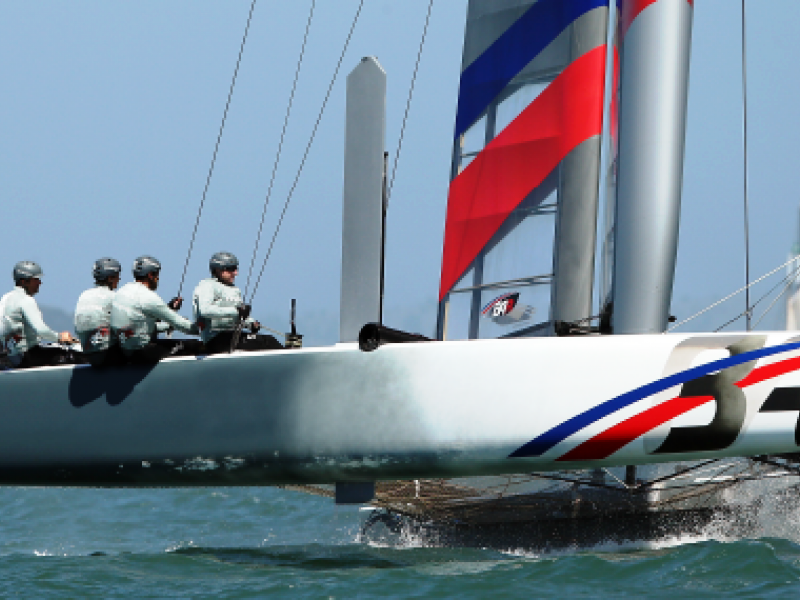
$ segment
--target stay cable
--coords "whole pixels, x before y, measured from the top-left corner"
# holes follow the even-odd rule
[[[219,148],[239,71],[240,65],[249,31],[255,6],[257,0],[252,0],[249,11],[244,32],[241,43],[224,110],[212,157],[194,226],[178,290],[178,296],[181,296],[182,288],[184,284],[187,271],[207,195],[214,170]]]

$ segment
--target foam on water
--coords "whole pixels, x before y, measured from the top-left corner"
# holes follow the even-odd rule
[[[724,518],[709,525],[701,534],[630,543],[609,543],[539,553],[524,549],[446,548],[404,529],[392,543],[361,542],[359,511],[334,505],[329,500],[273,489],[151,490],[0,489],[0,596],[61,596],[322,597],[484,597],[501,593],[504,597],[609,595],[622,597],[648,595],[785,597],[800,592],[800,511],[796,503],[774,495],[761,506],[752,540],[726,537]]]

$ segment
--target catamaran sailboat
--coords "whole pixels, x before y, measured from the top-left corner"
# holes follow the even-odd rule
[[[456,129],[440,293],[439,334],[440,339],[659,333],[666,330],[676,253],[693,3],[685,0],[617,3],[618,13],[609,13],[606,2],[492,2],[473,0],[469,4]],[[792,500],[798,471],[792,457],[759,456],[745,460],[708,459],[710,448],[742,442],[738,424],[752,419],[755,411],[770,413],[791,403],[795,393],[791,388],[771,388],[758,409],[749,401],[748,381],[755,371],[714,369],[664,394],[664,388],[640,388],[564,420],[510,455],[546,456],[582,429],[581,442],[566,444],[556,461],[568,468],[575,462],[621,456],[637,447],[654,457],[670,455],[678,462],[489,477],[413,481],[380,485],[374,505],[381,509],[367,520],[364,531],[367,540],[404,527],[432,543],[558,545],[614,539],[638,539],[698,531],[715,517],[725,516],[727,533],[746,530],[768,489]],[[759,338],[738,334],[721,337],[700,335],[681,340],[665,363],[663,382],[682,370],[748,353]],[[606,192],[598,312],[592,311],[599,190]],[[650,392],[658,395],[626,416],[608,417]],[[583,363],[563,379],[580,378],[590,388],[606,376],[586,380]],[[530,377],[541,378],[541,371],[531,364]],[[487,375],[502,380],[507,370]],[[608,46],[608,31],[618,26]]]
[[[621,3],[617,43],[608,44],[608,0],[470,0],[444,246],[437,342],[368,324],[379,320],[384,175],[382,110],[385,100],[385,75],[375,59],[365,59],[350,76],[345,184],[341,343],[330,347],[170,358],[150,368],[130,366],[105,370],[74,366],[0,372],[0,484],[128,486],[248,485],[312,486],[335,483],[338,500],[372,501],[376,482],[411,481],[378,488],[377,502],[399,513],[397,498],[409,499],[406,513],[429,519],[418,500],[438,489],[439,507],[475,506],[475,494],[505,476],[532,473],[604,490],[617,467],[627,473],[618,479],[631,500],[603,503],[649,511],[660,498],[680,498],[655,479],[643,487],[634,466],[667,463],[682,482],[718,459],[794,454],[800,445],[800,336],[794,333],[666,334],[677,241],[692,12],[692,0],[632,0]],[[604,237],[598,326],[591,326],[597,220],[604,143],[610,157]],[[768,466],[784,473],[791,467],[785,458],[764,458],[747,472],[759,477]],[[553,495],[548,515],[576,516],[580,511]],[[528,497],[510,479],[504,489],[519,507]],[[457,485],[442,479],[483,477],[483,485]],[[685,493],[674,509],[697,508]],[[704,483],[730,482],[716,471]],[[552,474],[584,469],[588,476]],[[526,515],[542,518],[542,503]]]

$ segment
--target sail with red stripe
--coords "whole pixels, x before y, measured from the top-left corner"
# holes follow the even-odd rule
[[[451,185],[449,191],[440,286],[440,337],[450,339],[551,334],[556,320],[576,321],[590,316],[594,267],[594,253],[607,59],[608,0],[470,0],[469,4],[456,123]],[[503,314],[509,295],[516,295],[515,314]]]

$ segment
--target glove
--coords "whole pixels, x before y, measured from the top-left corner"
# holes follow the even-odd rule
[[[183,298],[178,296],[179,297],[175,297],[168,302],[168,307],[174,311],[180,310],[182,306]]]
[[[70,333],[65,331],[60,333],[58,341],[63,344],[70,345],[74,344],[78,341],[74,339]]]
[[[249,316],[251,312],[251,305],[247,304],[241,304],[237,308],[238,313],[241,320],[246,320]]]
[[[191,335],[198,335],[200,334],[200,330],[197,324],[193,323],[191,326],[189,333]]]
[[[261,326],[260,322],[256,321],[254,321],[251,325],[251,332],[254,334],[258,333],[259,329],[260,331]]]

